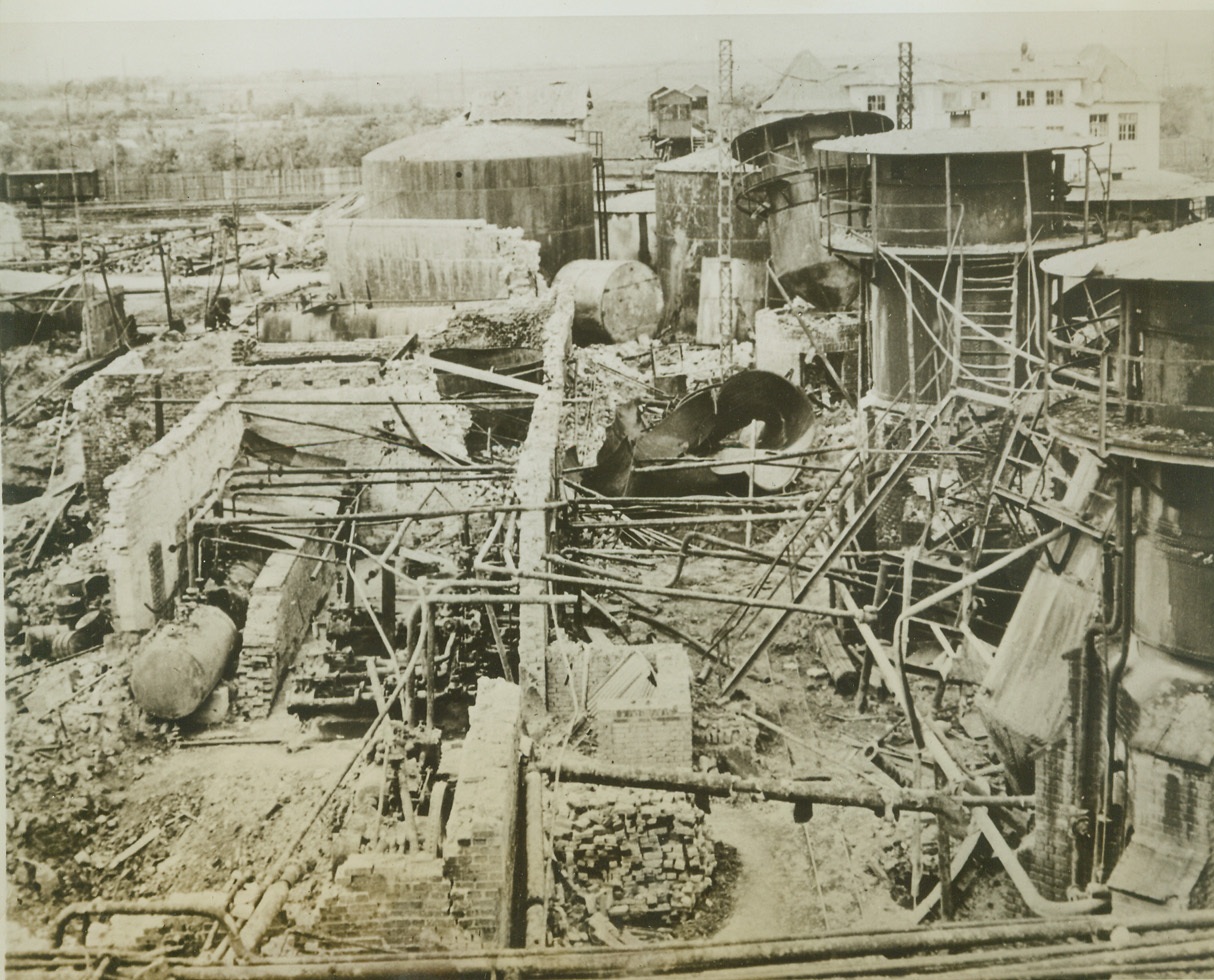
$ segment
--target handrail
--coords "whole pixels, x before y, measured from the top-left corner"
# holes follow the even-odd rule
[[[957,214],[965,202],[882,202],[877,206],[883,214],[938,212],[941,216],[940,221],[930,227],[883,223],[878,244],[899,244],[889,241],[891,237],[935,235],[938,240],[916,243],[922,246],[947,246],[952,230],[961,223],[962,217]],[[820,215],[830,230],[871,232],[872,202],[823,194],[820,198]],[[1034,240],[1046,240],[1081,235],[1085,228],[1083,216],[1069,211],[1035,210],[1031,212],[1032,228],[1036,229]],[[1102,241],[1106,236],[1102,222],[1094,215],[1090,215],[1087,221],[1088,235]],[[1014,241],[994,242],[988,244],[1012,245],[1024,243]],[[851,215],[861,215],[859,223],[851,220]],[[846,224],[836,220],[847,216]]]

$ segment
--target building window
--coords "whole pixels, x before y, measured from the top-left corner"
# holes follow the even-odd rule
[[[1089,115],[1089,130],[1090,136],[1097,138],[1103,138],[1108,136],[1108,117],[1107,113],[1100,113]]]
[[[1136,140],[1137,128],[1137,113],[1120,113],[1118,117],[1118,139],[1122,141],[1132,141]]]
[[[867,98],[867,105],[868,111],[879,112],[884,112],[886,108],[886,99],[885,95],[869,95]]]
[[[971,128],[971,115],[970,111],[956,111],[950,113],[950,128]]]
[[[981,107],[989,105],[989,91],[985,90],[979,90],[977,94],[977,101]]]
[[[1035,90],[1017,90],[1017,106],[1022,107],[1032,107],[1035,103]]]
[[[1046,104],[1050,106],[1062,105],[1064,101],[1062,89],[1048,89],[1046,92]]]

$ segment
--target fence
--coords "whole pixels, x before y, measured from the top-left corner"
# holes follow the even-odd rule
[[[1214,139],[1204,139],[1192,137],[1160,139],[1160,168],[1206,178],[1214,177]]]
[[[113,172],[103,173],[102,198],[110,202],[173,201],[227,201],[242,198],[262,200],[299,199],[323,201],[357,190],[361,185],[361,169],[356,166],[289,170],[254,170],[183,173],[144,174]]]

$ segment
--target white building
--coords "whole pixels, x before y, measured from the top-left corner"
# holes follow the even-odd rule
[[[1036,60],[1024,45],[1017,60],[952,58],[947,64],[917,59],[913,65],[913,129],[934,129],[958,127],[1035,128],[1100,137],[1112,148],[1112,171],[1158,170],[1160,98],[1148,89],[1126,63],[1103,46],[1090,45],[1069,61]],[[773,118],[819,109],[862,109],[897,116],[898,65],[896,56],[869,62],[826,65],[807,51],[796,57],[774,92],[757,107],[762,117]],[[1093,151],[1102,169],[1108,164],[1108,149]]]

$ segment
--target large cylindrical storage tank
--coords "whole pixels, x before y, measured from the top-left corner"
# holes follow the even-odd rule
[[[922,281],[911,278],[909,305],[906,293],[906,282],[886,263],[875,263],[870,298],[871,313],[870,356],[872,391],[885,403],[917,401],[922,404],[933,405],[943,397],[952,381],[951,371],[940,371],[943,356],[938,350],[924,323],[929,324],[936,337],[947,336],[946,325],[941,322],[941,309]],[[944,269],[942,261],[917,263],[916,268],[929,282],[939,282]],[[909,382],[914,363],[916,379],[913,392]]]
[[[820,170],[814,149],[818,141],[844,136],[884,132],[893,128],[893,121],[881,113],[846,110],[814,112],[760,124],[740,134],[734,142],[734,156],[755,169],[742,178],[739,196],[743,210],[763,208],[770,241],[772,269],[787,293],[803,298],[822,310],[849,308],[858,296],[860,280],[854,265],[830,255],[824,243],[824,230],[819,208],[819,177],[825,177],[835,198],[847,197],[849,176],[841,164]],[[855,176],[857,183],[864,177],[861,172]]]
[[[1053,177],[1052,155],[1048,150],[1026,153],[984,153],[913,155],[883,155],[876,158],[876,186],[872,193],[871,228],[881,244],[897,246],[947,246],[954,221],[961,220],[960,240],[963,246],[1024,244],[1026,236],[1026,211],[1030,205],[1038,211],[1050,200]],[[1029,199],[1026,199],[1025,170],[1027,159]]]
[[[132,664],[130,686],[136,702],[152,717],[170,720],[185,717],[197,709],[218,684],[237,639],[237,627],[228,615],[213,605],[195,606],[184,620],[162,623],[145,639]]]
[[[575,305],[573,340],[579,344],[627,342],[643,335],[652,336],[656,333],[662,313],[663,300],[661,287],[657,275],[641,262],[622,260],[577,260],[563,267],[553,281],[554,288],[564,286],[572,293]]]
[[[1146,406],[1146,420],[1154,424],[1204,433],[1214,433],[1214,282],[1166,282],[1144,281],[1126,285],[1131,309],[1141,311],[1134,315],[1142,337],[1142,400]]]
[[[718,180],[723,165],[731,167],[734,177],[746,172],[744,166],[730,158],[723,164],[721,149],[710,147],[655,166],[655,214],[657,249],[656,263],[665,299],[662,323],[665,329],[694,330],[700,297],[701,260],[706,257],[717,257],[719,251]],[[765,223],[734,209],[731,254],[736,259],[766,262],[770,252]]]
[[[1206,560],[1214,551],[1214,507],[1209,506],[1214,494],[1214,468],[1143,462],[1149,479],[1142,481],[1140,504],[1140,531],[1135,543],[1134,582],[1134,631],[1139,641],[1173,656],[1214,664],[1214,564]]]
[[[540,244],[541,270],[550,280],[558,269],[572,260],[595,257],[596,240],[591,154],[588,147],[536,128],[508,126],[479,125],[444,127],[423,131],[370,151],[362,160],[363,187],[367,202],[363,218],[482,219],[499,227],[521,227],[526,237]]]

